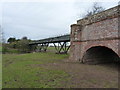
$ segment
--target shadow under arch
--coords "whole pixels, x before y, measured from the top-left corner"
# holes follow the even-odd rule
[[[92,64],[96,64],[107,63],[120,62],[120,57],[111,49],[107,47],[103,46],[96,46],[89,48],[84,54],[82,60],[83,63]]]

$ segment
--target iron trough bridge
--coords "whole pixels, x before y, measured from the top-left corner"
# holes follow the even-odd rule
[[[35,47],[34,50],[34,51],[39,52],[46,52],[48,47],[50,43],[54,43],[53,44],[56,50],[56,53],[61,54],[62,53],[67,54],[68,51],[70,47],[71,46],[67,43],[70,42],[70,35],[68,34],[66,35],[65,35],[54,37],[47,38],[38,40],[35,40],[29,43],[30,47]]]

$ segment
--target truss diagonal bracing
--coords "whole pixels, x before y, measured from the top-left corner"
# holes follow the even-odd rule
[[[59,42],[56,44],[57,43],[53,43],[57,52],[55,53],[60,54],[67,54],[68,51],[70,47],[70,45],[67,45],[67,42]]]
[[[37,52],[46,52],[48,47],[50,43],[53,43],[56,51],[56,53],[61,54],[62,53],[66,54],[68,51],[70,47],[71,46],[66,43],[70,42],[70,35],[62,35],[64,36],[53,37],[39,40],[34,41],[29,43],[30,47],[34,47],[34,49],[33,50]]]

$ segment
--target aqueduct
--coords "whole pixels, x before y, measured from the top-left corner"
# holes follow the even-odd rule
[[[107,62],[113,60],[113,59],[117,61],[118,59],[119,61],[120,53],[120,32],[119,28],[120,24],[119,20],[120,16],[120,10],[119,8],[120,6],[117,6],[99,13],[93,15],[79,20],[78,19],[77,24],[75,24],[71,25],[71,32],[70,36],[71,40],[70,39],[71,44],[70,53],[70,61],[79,62],[79,61],[82,62],[90,63],[97,62]],[[97,61],[94,60],[98,59],[97,60]]]
[[[49,43],[53,43],[56,49],[57,53],[62,53],[66,54],[69,48],[70,47],[70,57],[69,61],[77,62],[90,63],[96,63],[107,62],[116,61],[120,61],[120,23],[120,5],[118,6],[117,6],[99,13],[93,15],[79,20],[78,19],[77,24],[75,24],[71,25],[71,31],[70,35],[66,35],[55,37],[48,38],[35,41],[34,41],[29,44],[30,46],[34,46],[34,44],[36,48],[38,46],[40,47],[38,51],[46,51],[49,44]],[[68,45],[65,44],[68,42],[70,42],[70,46],[66,46]],[[55,43],[59,43],[57,47]],[[64,50],[63,51],[63,52],[60,51]]]

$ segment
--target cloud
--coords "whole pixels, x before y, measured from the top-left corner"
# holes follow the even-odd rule
[[[81,17],[80,15],[84,13],[86,9],[88,9],[92,3],[93,2],[86,2],[88,3],[82,2],[77,2],[79,1],[74,2],[73,1],[71,2],[6,2],[2,4],[3,8],[2,25],[6,38],[13,36],[17,38],[21,38],[24,36],[26,36],[31,39],[40,39],[54,36],[62,34],[69,33],[70,31],[70,25],[77,22],[75,21],[77,20]],[[113,5],[113,3],[109,4],[107,2],[106,7],[108,6],[109,7]]]
[[[11,36],[14,36],[18,38],[22,37],[20,36],[25,36],[25,35],[32,39],[45,38],[46,37],[53,36],[66,33],[69,33],[69,27],[73,20],[74,20],[76,12],[75,12],[73,7],[73,3],[4,3],[3,6],[3,25],[4,31],[6,35],[6,39],[7,38]],[[37,35],[37,38],[36,37]]]

